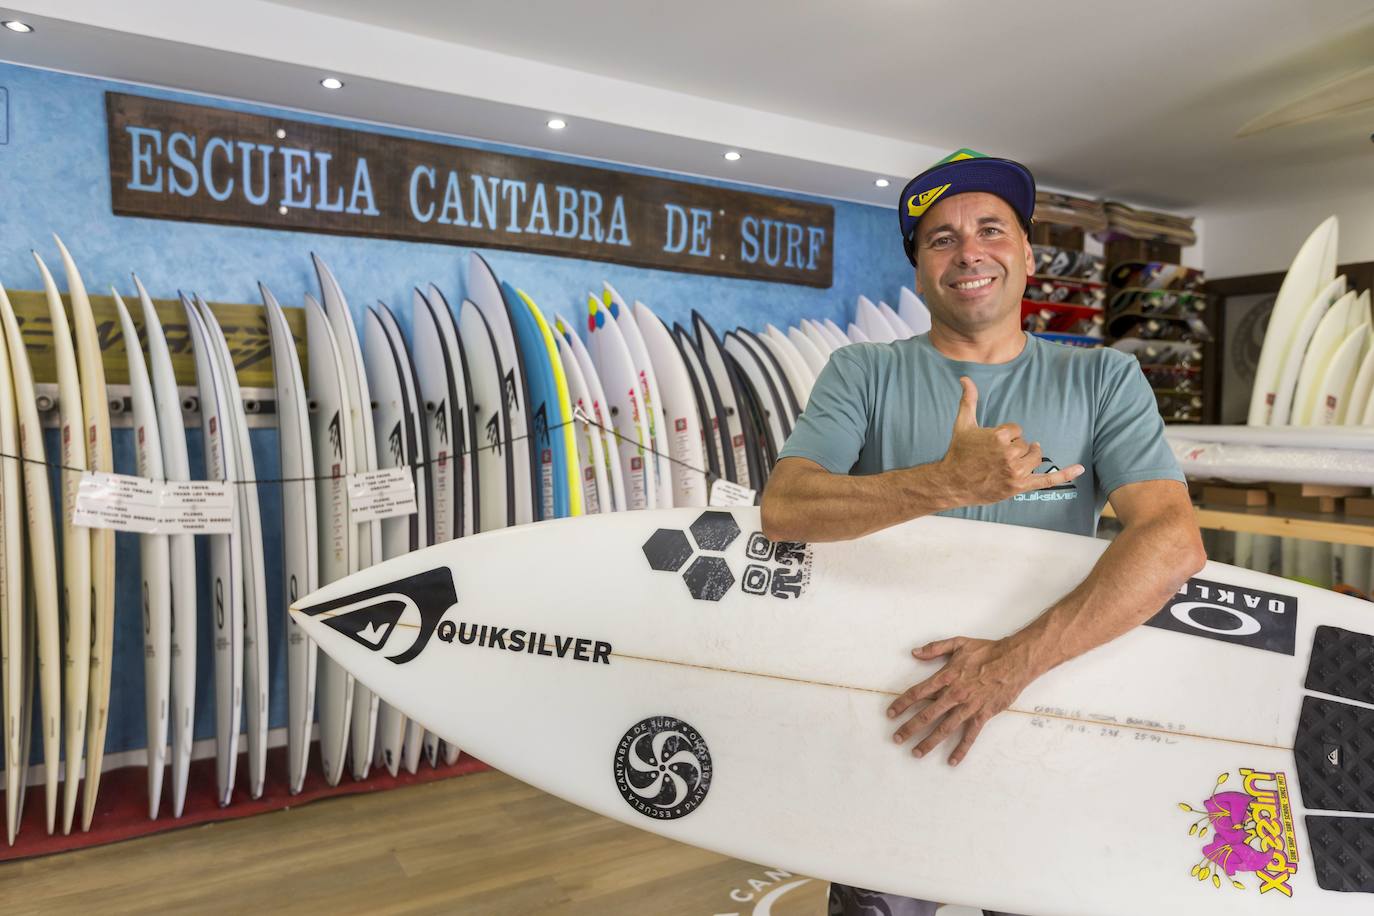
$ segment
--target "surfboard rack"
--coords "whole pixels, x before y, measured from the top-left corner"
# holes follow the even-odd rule
[[[241,392],[249,429],[276,429],[278,424],[275,388],[243,388]],[[107,396],[110,403],[111,428],[116,429],[131,429],[133,425],[130,386],[126,384],[107,385]],[[38,412],[43,427],[55,429],[59,426],[57,385],[53,383],[37,383],[35,389]],[[199,428],[201,423],[198,388],[192,386],[180,386],[183,422],[187,428]]]

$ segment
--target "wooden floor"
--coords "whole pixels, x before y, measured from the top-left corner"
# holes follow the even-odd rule
[[[423,913],[681,916],[750,915],[768,893],[782,891],[771,903],[771,916],[820,916],[824,912],[825,884],[681,845],[590,813],[493,771],[382,793],[325,800],[297,809],[186,829],[103,847],[0,865],[0,912],[8,916],[58,912],[225,913]]]

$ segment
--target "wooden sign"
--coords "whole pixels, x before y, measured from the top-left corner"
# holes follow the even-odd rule
[[[119,215],[222,223],[499,248],[689,272],[825,287],[832,282],[834,209],[830,206],[685,182],[110,92],[106,94],[113,212]]]

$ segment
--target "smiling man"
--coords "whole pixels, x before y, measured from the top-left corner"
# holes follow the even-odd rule
[[[768,481],[761,505],[765,535],[775,540],[829,541],[853,538],[925,515],[938,514],[1091,535],[1108,501],[1124,527],[1083,582],[1048,609],[1022,608],[1030,623],[996,640],[960,637],[957,608],[948,608],[950,637],[919,647],[892,646],[914,655],[913,684],[886,708],[894,744],[920,759],[953,738],[948,764],[957,765],[970,751],[983,728],[1040,675],[1140,625],[1206,561],[1184,480],[1163,438],[1163,425],[1149,386],[1131,357],[1115,350],[1071,348],[1027,335],[1020,327],[1020,304],[1033,263],[1028,233],[1035,202],[1034,178],[1021,164],[962,150],[911,180],[898,202],[902,239],[933,324],[928,334],[889,344],[856,344],[834,352]],[[832,884],[831,916],[930,916],[938,904]],[[913,826],[938,836],[940,824]]]

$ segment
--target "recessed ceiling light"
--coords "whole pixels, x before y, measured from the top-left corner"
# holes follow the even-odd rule
[[[285,130],[279,127],[276,131],[276,135],[277,139],[285,139],[287,135]]]
[[[724,153],[724,158],[728,161],[736,161],[740,160],[741,156],[739,152],[731,150]]]
[[[334,90],[343,88],[344,83],[339,79],[332,77],[328,77],[320,80],[321,86],[327,89]]]
[[[23,22],[16,20],[8,20],[3,22],[3,26],[10,31],[18,33],[30,33],[34,31],[34,28]]]
[[[548,128],[552,130],[562,130],[567,126],[565,120],[558,118],[552,118],[547,123]]]
[[[875,180],[875,186],[879,188],[884,188],[888,187],[890,183],[888,179],[883,178],[879,178]]]

